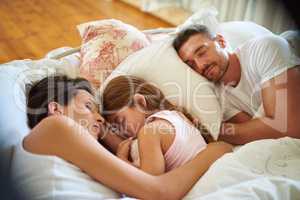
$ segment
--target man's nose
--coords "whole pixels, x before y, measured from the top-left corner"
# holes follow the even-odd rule
[[[202,75],[204,73],[205,67],[205,62],[204,64],[203,60],[199,59],[195,59],[196,67],[197,67],[197,71]]]

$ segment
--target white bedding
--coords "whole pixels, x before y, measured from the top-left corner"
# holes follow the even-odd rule
[[[276,140],[262,140],[247,144],[237,149],[234,153],[226,154],[212,165],[208,171],[198,182],[194,187],[187,195],[184,199],[286,199],[294,200],[300,199],[300,139],[283,138]],[[21,79],[23,74],[30,73],[32,81],[55,71],[65,72],[69,68],[67,71],[70,75],[76,75],[76,69],[78,65],[76,57],[69,57],[70,60],[65,59],[59,60],[47,59],[43,59],[39,61],[32,61],[28,60],[22,61],[15,61],[1,66],[2,71],[7,67],[18,69]],[[27,70],[35,68],[34,73]],[[21,110],[18,110],[14,112],[25,112]],[[23,98],[18,95],[17,98]]]
[[[295,200],[300,199],[300,140],[288,138],[283,138],[276,140],[263,140],[254,142],[243,146],[233,153],[227,154],[214,163],[207,172],[187,195],[184,199],[285,199]],[[11,81],[30,82],[26,79],[36,80],[48,74],[58,71],[74,76],[77,72],[79,64],[79,60],[76,54],[64,58],[60,60],[48,59],[58,52],[53,52],[47,56],[48,58],[37,61],[26,60],[11,62],[0,66],[0,73],[3,78],[1,83],[6,84],[4,78]],[[10,89],[7,85],[2,85],[1,93],[4,96],[0,98],[1,108],[5,108],[3,115],[0,115],[3,119],[0,128],[1,135],[7,144],[15,144],[26,134],[26,130],[22,128],[26,123],[26,117],[24,114],[24,100],[23,87],[19,88],[14,86]],[[15,102],[5,101],[6,95],[12,95],[8,92],[13,92],[12,98],[18,105],[13,104]],[[8,113],[13,113],[23,119],[13,117],[10,119]],[[23,130],[22,134],[16,131],[10,132],[7,130]],[[15,124],[5,123],[8,120],[14,120]],[[6,71],[7,67],[12,69]],[[19,75],[15,76],[16,72]]]
[[[300,140],[287,137],[275,140],[271,139],[267,140],[261,140],[250,143],[243,146],[236,151],[225,155],[215,162],[205,174],[197,183],[194,187],[187,195],[185,199],[257,199],[292,199],[290,200],[300,199]]]

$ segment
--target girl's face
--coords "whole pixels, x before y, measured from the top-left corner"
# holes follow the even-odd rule
[[[146,114],[136,106],[128,107],[130,106],[126,106],[121,109],[121,110],[114,114],[110,115],[107,117],[107,121],[111,123],[112,125],[116,125],[120,130],[121,137],[122,136],[126,138],[132,137],[136,137],[142,127],[144,126],[146,118]]]
[[[94,138],[97,140],[105,120],[103,118],[99,113],[98,110],[98,106],[95,101],[93,96],[91,94],[84,90],[78,90],[77,94],[73,97],[67,106],[63,106],[63,114],[71,118],[81,125],[81,126],[85,127]]]

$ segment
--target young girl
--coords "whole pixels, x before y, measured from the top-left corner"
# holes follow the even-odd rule
[[[107,121],[118,126],[123,137],[130,138],[119,145],[117,156],[130,163],[151,174],[157,175],[171,170],[180,166],[194,158],[199,152],[205,149],[207,145],[199,130],[191,123],[192,118],[186,111],[175,106],[168,101],[160,90],[154,86],[139,78],[132,76],[118,76],[109,82],[103,92],[103,113]],[[133,137],[138,139],[132,142]]]
[[[231,150],[231,146],[222,142],[211,143],[190,162],[174,170],[159,176],[154,176],[137,169],[117,158],[103,147],[97,140],[99,136],[108,135],[103,139],[109,139],[112,135],[106,134],[102,128],[104,121],[98,110],[91,87],[87,80],[78,78],[74,79],[63,76],[51,76],[43,79],[33,85],[28,93],[27,102],[27,108],[28,123],[32,130],[16,148],[11,168],[15,178],[17,188],[30,194],[29,199],[99,199],[118,198],[118,195],[107,188],[103,188],[98,182],[121,193],[141,199],[180,199],[188,192],[198,179],[216,159]],[[114,140],[109,145],[114,149],[118,141]]]

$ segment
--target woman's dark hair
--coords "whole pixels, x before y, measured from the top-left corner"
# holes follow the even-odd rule
[[[52,75],[54,76],[49,76],[35,83],[26,86],[27,90],[27,112],[28,124],[31,129],[40,122],[44,118],[48,116],[48,104],[53,101],[65,106],[69,103],[72,98],[76,95],[79,89],[85,90],[86,91],[93,95],[93,90],[90,84],[86,79],[82,78],[70,78],[64,75]]]
[[[177,52],[178,52],[184,43],[192,36],[196,34],[203,34],[207,36],[212,39],[213,38],[214,38],[213,34],[210,31],[207,26],[203,25],[195,24],[190,26],[178,33],[177,37],[175,38],[173,42],[173,46]]]

